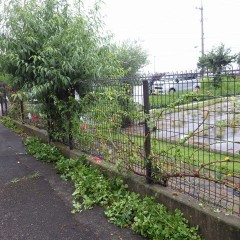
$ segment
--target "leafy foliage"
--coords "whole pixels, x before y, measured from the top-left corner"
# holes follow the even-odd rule
[[[136,41],[131,42],[130,40],[126,40],[121,43],[121,44],[113,46],[113,52],[115,52],[116,57],[124,71],[124,78],[133,78],[137,76],[142,68],[148,64],[147,56],[148,58],[148,56],[146,52],[142,47],[140,43]]]
[[[16,126],[17,125],[13,122],[11,118],[7,117],[1,117],[0,119],[0,123],[1,123],[5,126],[9,128],[15,132],[16,133],[20,135],[22,135],[24,132]]]
[[[229,66],[229,64],[237,60],[237,55],[232,55],[231,53],[231,49],[229,48],[226,49],[224,45],[222,43],[219,47],[215,48],[214,48],[206,54],[200,57],[198,63],[198,67],[201,67],[202,69],[207,68],[211,71],[212,71],[214,75],[213,82],[214,87],[218,87],[222,80],[221,77],[222,72],[225,67]]]
[[[79,12],[72,9],[66,1],[58,0],[45,0],[41,1],[35,0],[16,1],[6,0],[4,4],[4,11],[1,12],[1,25],[3,30],[0,34],[1,64],[2,71],[14,76],[14,86],[22,92],[16,92],[15,97],[24,92],[27,98],[36,100],[41,103],[41,111],[39,114],[45,116],[47,123],[47,128],[50,140],[59,140],[65,142],[69,141],[73,132],[73,127],[74,119],[78,119],[82,109],[77,106],[74,98],[76,91],[82,99],[91,90],[90,83],[90,79],[113,77],[133,76],[142,67],[146,64],[147,56],[138,43],[123,42],[121,46],[112,45],[111,38],[108,34],[104,34],[102,21],[99,12],[101,1],[97,1],[94,6],[89,12],[83,11]],[[125,99],[119,99],[121,107],[120,119],[122,125],[131,123],[130,115],[126,113],[132,103],[128,104],[129,100]],[[18,101],[22,100],[18,97]]]
[[[28,97],[42,102],[45,107],[44,110],[49,122],[49,134],[61,131],[71,133],[70,125],[66,128],[60,128],[67,118],[70,122],[74,116],[69,111],[61,112],[60,108],[56,106],[56,102],[60,101],[65,109],[71,109],[71,104],[70,99],[76,91],[83,97],[88,90],[88,79],[102,78],[121,75],[121,69],[110,49],[110,40],[109,36],[103,33],[101,20],[98,14],[99,4],[96,4],[89,14],[73,12],[66,1],[56,0],[27,0],[23,3],[19,0],[16,1],[6,0],[4,9],[1,13],[1,24],[3,30],[0,35],[1,62],[5,72],[14,76],[15,80],[15,86],[29,93]]]
[[[86,95],[81,104],[85,107],[83,111],[85,118],[90,119],[95,121],[95,127],[99,127],[97,128],[101,129],[107,128],[112,129],[118,129],[125,126],[130,124],[133,120],[139,118],[139,114],[137,111],[138,104],[134,102],[130,93],[129,95],[130,87],[128,84],[120,84],[111,87],[105,86],[100,87],[102,88],[96,88],[96,91],[90,93]],[[108,123],[106,126],[106,121]],[[111,102],[111,104],[108,103]]]
[[[75,208],[74,212],[79,211],[82,209],[88,209],[98,204],[105,208],[105,214],[109,217],[109,221],[121,227],[129,227],[134,231],[149,239],[192,239],[200,240],[201,238],[194,227],[189,227],[187,220],[183,218],[182,214],[178,209],[173,213],[168,212],[164,205],[156,203],[154,199],[149,197],[142,199],[139,194],[133,193],[128,191],[121,178],[111,179],[105,177],[103,173],[99,170],[90,166],[86,163],[86,159],[84,155],[80,156],[80,158],[76,160],[63,158],[59,156],[59,152],[52,148],[52,146],[46,147],[46,144],[35,138],[28,138],[25,143],[29,152],[36,156],[40,156],[45,161],[49,161],[48,157],[49,153],[52,155],[51,160],[55,159],[57,171],[62,174],[64,179],[68,179],[73,181],[75,186],[75,190],[73,194],[74,198],[74,202],[73,204]]]
[[[195,227],[189,227],[187,220],[183,218],[183,214],[177,208],[173,213],[169,213],[164,205],[160,204],[156,204],[152,198],[146,197],[139,204],[135,215],[133,224],[132,229],[136,232],[150,239],[174,239],[178,240],[183,239],[201,239],[197,234]]]
[[[203,56],[202,55],[199,59],[198,66],[201,67],[206,67],[213,71],[213,73],[219,72],[220,71],[234,61],[235,61],[237,56],[231,54],[231,49],[229,48],[226,49],[223,43],[218,47],[213,49]]]
[[[62,158],[62,156],[56,147],[42,142],[37,138],[35,137],[28,137],[24,142],[25,146],[27,146],[27,152],[35,157],[40,160],[43,160],[47,162],[55,162]]]
[[[12,75],[8,74],[0,74],[0,83],[3,83],[1,82],[6,83],[10,86],[13,81],[13,79]]]

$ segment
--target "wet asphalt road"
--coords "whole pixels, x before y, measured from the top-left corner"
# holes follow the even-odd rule
[[[105,216],[101,207],[96,207],[91,210],[86,210],[76,214],[71,214],[73,185],[69,182],[62,181],[54,169],[52,165],[39,161],[26,153],[22,142],[22,138],[0,124],[0,240],[89,240],[139,240],[143,238],[134,234],[130,229],[122,229],[110,224]]]

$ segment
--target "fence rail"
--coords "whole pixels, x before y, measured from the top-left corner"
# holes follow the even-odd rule
[[[78,103],[82,106],[81,114],[75,116],[78,124],[73,133],[72,143],[74,147],[91,154],[98,160],[108,161],[125,171],[130,171],[146,177],[148,183],[156,183],[176,190],[176,194],[182,192],[209,204],[216,208],[222,209],[240,215],[240,73],[238,69],[214,74],[209,72],[201,73],[186,73],[164,74],[134,79],[99,81],[92,81],[89,88],[89,93],[83,98],[76,98]],[[8,106],[10,114],[17,116],[21,121],[48,129],[47,117],[41,114],[41,103],[31,101],[24,103],[24,109],[17,107],[19,114],[16,115],[16,108],[13,103]],[[1,96],[1,110],[6,99],[6,93],[5,98]],[[69,138],[63,137],[62,141],[67,143]]]

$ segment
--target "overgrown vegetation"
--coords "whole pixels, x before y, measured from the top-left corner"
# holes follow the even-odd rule
[[[24,142],[25,146],[27,146],[27,150],[29,154],[33,155],[35,157],[40,160],[44,160],[44,161],[49,163],[51,162],[55,162],[59,161],[62,157],[62,156],[56,147],[49,144],[44,143],[39,141],[37,138],[33,137],[28,137]]]
[[[18,128],[14,122],[13,122],[11,118],[7,117],[1,117],[0,119],[0,123],[1,123],[7,127],[11,129],[16,133],[20,135],[26,135],[23,130]]]
[[[42,105],[42,113],[46,116],[48,133],[51,139],[68,141],[67,140],[72,138],[73,131],[72,126],[77,113],[81,113],[81,108],[74,112],[76,105],[73,100],[75,93],[79,94],[80,98],[90,91],[92,91],[90,84],[90,80],[123,77],[127,74],[135,75],[147,62],[147,54],[138,43],[134,43],[126,42],[119,46],[113,44],[111,36],[104,28],[100,11],[102,2],[101,0],[95,2],[92,8],[88,11],[84,9],[83,1],[81,1],[81,12],[76,8],[72,8],[70,2],[61,0],[26,0],[23,2],[19,0],[14,1],[6,0],[3,4],[3,8],[0,13],[0,23],[3,30],[0,34],[0,47],[1,51],[0,68],[0,72],[12,76],[12,83],[16,89],[26,93],[25,96],[30,100],[38,100]],[[128,62],[127,66],[123,66],[123,61]],[[140,58],[136,58],[134,54],[139,54]]]
[[[82,155],[77,159],[66,159],[58,152],[56,148],[41,142],[39,139],[32,137],[26,139],[25,143],[28,152],[37,158],[47,162],[54,162],[57,170],[62,176],[63,179],[73,181],[75,186],[75,190],[73,194],[74,198],[74,212],[80,211],[83,209],[89,209],[97,205],[103,206],[105,210],[105,214],[109,219],[109,221],[121,227],[128,227],[137,233],[149,239],[159,240],[160,239],[174,239],[178,240],[182,239],[186,240],[201,239],[198,233],[197,228],[189,226],[187,221],[178,209],[171,213],[162,204],[156,203],[154,199],[150,197],[141,198],[140,195],[129,191],[121,178],[109,179],[99,170],[93,167],[88,164],[84,155]]]

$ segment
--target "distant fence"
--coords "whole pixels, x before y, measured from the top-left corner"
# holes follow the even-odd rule
[[[123,171],[130,171],[145,177],[148,183],[154,183],[175,189],[175,194],[182,192],[210,205],[217,209],[222,209],[240,215],[240,73],[238,69],[214,74],[207,71],[201,74],[196,72],[184,73],[164,74],[134,79],[117,79],[105,81],[91,81],[89,93],[84,99],[77,99],[84,107],[79,118],[79,127],[73,134],[73,146],[91,155],[97,161],[108,161],[114,164]],[[30,102],[24,104],[20,119],[25,122],[42,127],[47,125],[37,112],[32,110],[40,103]]]

